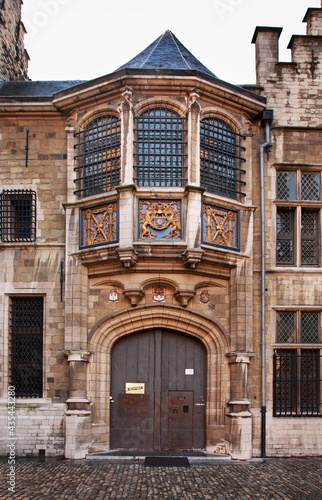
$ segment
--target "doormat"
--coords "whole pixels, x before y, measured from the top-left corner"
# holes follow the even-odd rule
[[[188,461],[187,457],[159,456],[153,456],[151,457],[146,457],[145,460],[144,464],[145,466],[156,467],[190,467],[189,461]]]

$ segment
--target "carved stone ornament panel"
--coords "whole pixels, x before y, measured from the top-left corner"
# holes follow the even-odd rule
[[[238,215],[238,211],[228,209],[204,203],[203,206],[203,232],[202,237],[203,243],[226,247],[236,250],[239,250],[238,226],[239,219]]]
[[[98,206],[86,208],[81,210],[81,239],[80,246],[84,247],[115,242],[117,241],[117,202],[110,203]]]
[[[145,200],[147,199],[139,201],[139,239],[143,240],[182,239],[181,208],[181,200]]]

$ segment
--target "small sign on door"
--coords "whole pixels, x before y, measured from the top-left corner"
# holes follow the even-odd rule
[[[125,393],[128,394],[145,394],[145,383],[125,383]]]
[[[187,369],[186,367],[185,371],[185,375],[194,375],[194,369]]]

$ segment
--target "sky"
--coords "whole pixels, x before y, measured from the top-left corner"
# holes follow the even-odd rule
[[[134,57],[169,28],[185,47],[219,78],[233,84],[252,84],[256,82],[255,67],[255,49],[251,41],[256,26],[283,27],[279,45],[280,61],[291,61],[291,54],[287,46],[292,34],[305,34],[306,26],[302,21],[308,8],[321,7],[321,0],[114,0],[24,0],[22,11],[22,19],[28,33],[25,37],[25,46],[30,56],[29,67],[29,77],[33,80],[90,80],[113,72],[119,67]]]

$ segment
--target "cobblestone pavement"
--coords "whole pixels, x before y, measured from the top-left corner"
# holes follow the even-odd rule
[[[48,459],[42,461],[35,459],[17,459],[15,466],[15,493],[8,491],[7,476],[9,466],[5,459],[1,460],[0,467],[1,472],[0,493],[0,500],[13,498],[23,500],[40,499],[44,500],[103,499],[107,498],[132,500],[137,499],[196,499],[219,500],[232,499],[238,500],[251,499],[267,500],[276,499],[311,499],[322,499],[322,458],[310,459],[271,459],[263,461],[214,463],[192,464],[189,468],[179,467],[146,467],[141,463],[114,463],[103,461],[75,461]]]

